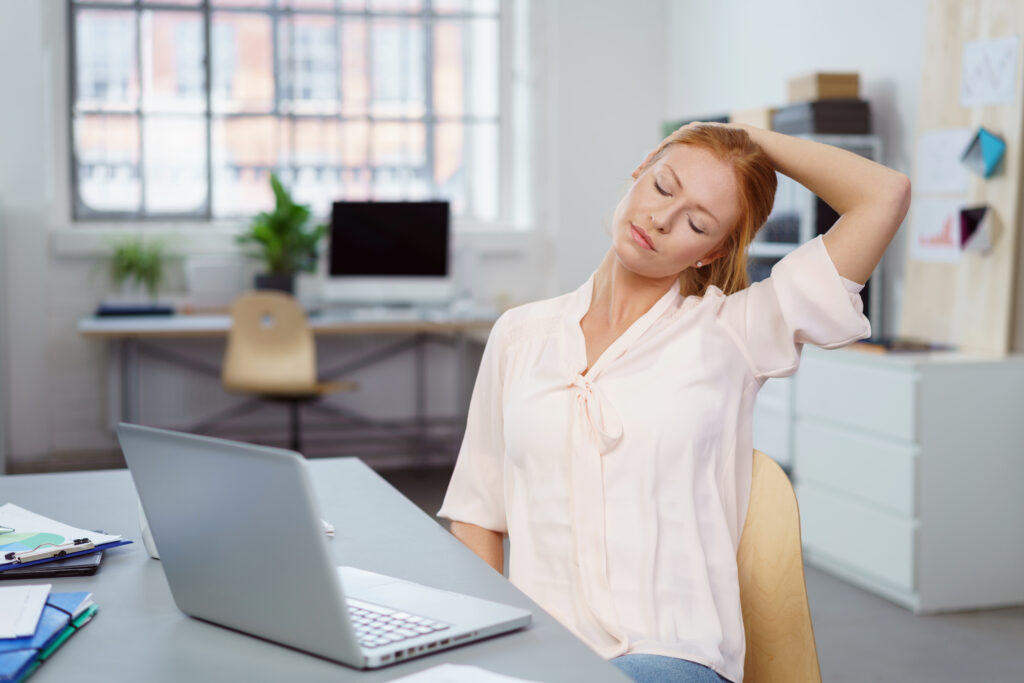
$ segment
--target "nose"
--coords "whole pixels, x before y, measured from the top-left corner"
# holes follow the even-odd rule
[[[655,213],[649,215],[652,227],[660,233],[665,234],[670,230],[670,220],[665,216]]]

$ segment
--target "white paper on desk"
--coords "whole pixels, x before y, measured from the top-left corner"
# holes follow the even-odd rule
[[[530,679],[522,679],[494,673],[475,666],[465,665],[444,664],[404,677],[393,679],[392,683],[538,683]]]
[[[968,128],[955,129],[941,129],[922,131],[919,140],[919,152],[917,176],[914,188],[916,194],[965,194],[969,188],[970,176],[968,170],[961,162],[961,157],[976,132]]]
[[[12,564],[2,556],[9,552],[21,552],[32,549],[43,543],[61,544],[77,538],[89,538],[96,546],[120,540],[121,535],[109,535],[70,526],[31,512],[11,503],[0,506],[0,525],[13,528],[14,532],[0,535],[0,565]]]
[[[990,39],[964,42],[963,51],[961,93],[961,106],[966,107],[1008,104],[1013,102],[1017,85],[1017,62],[1019,39],[1016,35]]]
[[[52,584],[41,584],[0,588],[0,639],[6,639],[30,636],[35,634],[36,628],[50,591]]]

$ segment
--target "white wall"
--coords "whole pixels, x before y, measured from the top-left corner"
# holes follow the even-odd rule
[[[668,33],[668,111],[672,118],[706,115],[743,108],[786,104],[786,78],[814,71],[859,71],[863,97],[871,102],[874,130],[882,138],[885,164],[910,176],[912,162],[926,13],[926,0],[862,0],[858,2],[815,2],[811,0],[774,0],[767,2],[729,0],[718,2],[669,2]],[[885,300],[883,328],[887,334],[897,334],[903,277],[905,229],[896,237],[884,263]]]
[[[0,109],[0,186],[6,245],[0,256],[6,313],[0,305],[0,332],[4,335],[9,372],[7,413],[9,457],[22,461],[78,451],[107,450],[115,446],[108,425],[106,386],[108,355],[105,343],[80,339],[75,330],[77,319],[90,311],[110,289],[96,253],[97,240],[70,222],[67,100],[66,3],[8,0],[0,3],[0,63],[18,67],[0,70],[0,92],[5,92],[5,106]],[[526,301],[576,288],[591,273],[608,247],[607,222],[636,162],[657,142],[659,125],[665,114],[665,0],[634,2],[571,0],[534,3],[533,79],[543,105],[535,120],[539,151],[533,175],[537,217],[532,235],[458,237],[455,249],[471,252],[468,268],[478,279],[478,296]],[[219,391],[215,381],[188,379],[157,364],[146,368],[144,416],[185,421]],[[364,397],[374,406],[405,407],[408,394],[400,366],[384,372]],[[430,404],[445,403],[452,396],[451,382],[442,381]],[[181,288],[180,262],[170,264],[170,289]],[[217,348],[204,351],[216,359]]]
[[[561,293],[577,288],[597,266],[610,246],[610,219],[615,207],[631,181],[630,173],[658,141],[666,110],[665,84],[667,80],[664,26],[669,12],[665,0],[614,1],[561,0],[546,4],[550,17],[547,23],[548,69],[546,121],[549,158],[544,161],[548,178],[547,225],[553,240],[554,269],[553,291]]]

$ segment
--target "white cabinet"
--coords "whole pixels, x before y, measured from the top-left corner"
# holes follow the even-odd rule
[[[877,355],[848,350],[828,351],[805,346],[801,367],[794,378],[795,418],[792,431],[793,475],[800,508],[806,561],[918,612],[980,608],[1024,603],[1024,357],[990,358],[950,353]]]

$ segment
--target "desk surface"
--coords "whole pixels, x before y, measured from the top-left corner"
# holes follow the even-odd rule
[[[10,502],[69,524],[119,533],[136,543],[107,552],[96,576],[50,579],[55,591],[92,591],[99,608],[96,618],[58,651],[33,677],[33,683],[67,681],[195,681],[232,680],[259,681],[386,681],[446,662],[476,665],[495,672],[540,681],[627,681],[617,669],[603,660],[355,457],[309,461],[324,517],[336,525],[338,533],[331,543],[336,563],[352,565],[527,608],[533,612],[533,624],[525,630],[366,673],[188,617],[176,609],[159,562],[148,557],[140,540],[134,488],[127,470],[57,474],[0,476],[0,502]]]
[[[441,309],[396,308],[355,308],[351,309],[329,309],[309,315],[309,322],[315,334],[361,334],[450,333],[489,329],[497,318],[497,313],[485,310],[468,311],[457,314]],[[230,329],[232,319],[227,315],[186,315],[125,316],[87,316],[79,319],[78,330],[82,336],[101,338],[147,338],[224,337]]]

